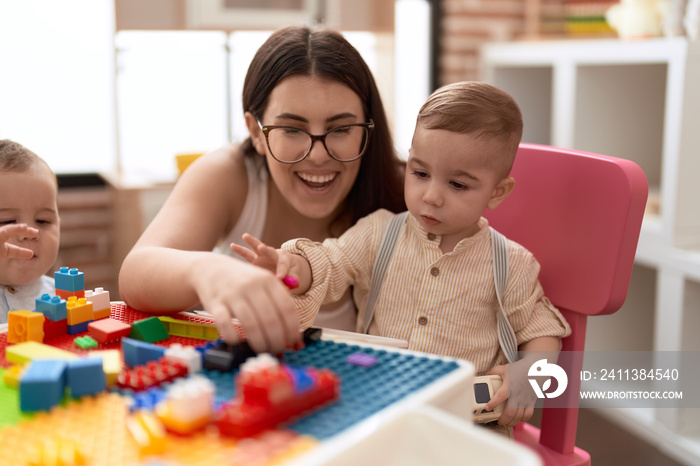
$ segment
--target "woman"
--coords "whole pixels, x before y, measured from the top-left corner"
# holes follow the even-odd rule
[[[299,321],[286,288],[272,274],[229,256],[229,242],[240,242],[241,233],[250,232],[275,248],[290,238],[305,237],[317,241],[340,235],[359,218],[381,207],[397,212],[405,209],[402,190],[402,165],[395,154],[380,96],[370,70],[357,51],[338,32],[295,26],[276,31],[255,54],[244,83],[243,104],[249,137],[241,146],[230,145],[200,157],[179,179],[171,195],[122,264],[120,275],[120,295],[129,305],[144,312],[168,314],[199,305],[213,315],[221,336],[232,344],[238,337],[230,318],[238,318],[253,349],[279,352],[299,341]],[[355,319],[349,294],[327,314],[336,323]],[[325,325],[322,316],[316,325]]]

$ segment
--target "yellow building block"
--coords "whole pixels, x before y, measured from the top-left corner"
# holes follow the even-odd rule
[[[77,441],[56,437],[54,438],[49,438],[39,442],[33,456],[29,462],[29,466],[76,466],[88,464],[88,460]]]
[[[105,374],[107,387],[116,385],[118,376],[120,372],[122,364],[120,351],[116,349],[110,350],[101,350],[89,352],[89,356],[101,357],[103,362],[103,369]]]
[[[44,334],[43,328],[44,320],[44,315],[39,312],[35,312],[27,310],[16,310],[8,312],[8,320],[7,339],[8,343],[17,343],[29,341],[43,342]]]
[[[198,323],[181,320],[166,316],[159,316],[158,318],[163,324],[169,335],[193,338],[213,341],[220,337],[214,325]]]
[[[126,424],[127,429],[138,446],[141,455],[158,455],[165,452],[166,444],[166,432],[162,423],[152,412],[144,410],[140,410],[127,417]]]
[[[35,359],[58,359],[69,360],[78,358],[78,355],[55,347],[33,341],[28,341],[6,347],[5,351],[7,361],[14,364],[24,364]]]
[[[67,299],[67,325],[76,325],[84,322],[88,322],[94,320],[93,303],[85,298],[79,298],[72,296]]]
[[[19,387],[19,382],[21,378],[22,374],[26,368],[22,366],[18,365],[13,365],[8,368],[3,372],[2,377],[3,383],[6,387],[17,388]]]

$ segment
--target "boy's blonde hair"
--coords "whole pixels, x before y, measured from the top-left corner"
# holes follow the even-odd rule
[[[19,172],[27,172],[33,167],[38,164],[44,165],[53,175],[53,172],[47,163],[40,157],[33,152],[22,145],[9,139],[2,139],[0,142],[0,171]]]
[[[496,157],[490,156],[487,162],[490,166],[498,171],[500,176],[506,177],[509,173],[522,136],[523,122],[521,111],[515,100],[506,92],[486,83],[473,81],[464,81],[450,84],[442,87],[433,92],[421,108],[416,123],[427,129],[439,129],[491,139],[498,143]]]

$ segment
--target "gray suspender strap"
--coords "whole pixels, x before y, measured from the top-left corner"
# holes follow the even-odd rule
[[[491,238],[495,289],[498,303],[497,324],[499,343],[509,363],[517,362],[517,341],[513,330],[508,320],[503,307],[503,298],[508,277],[508,241],[502,234],[491,228]],[[376,257],[370,285],[370,289],[362,326],[362,333],[367,333],[372,320],[377,300],[401,230],[405,222],[408,212],[404,212],[392,217],[384,234]]]
[[[517,341],[513,330],[506,316],[503,305],[503,298],[508,277],[508,243],[505,237],[491,227],[491,237],[493,260],[494,279],[497,299],[498,300],[497,327],[500,345],[510,364],[518,360],[517,349]]]
[[[375,262],[372,274],[368,298],[362,326],[362,333],[367,334],[374,313],[374,309],[389,265],[402,227],[404,224],[409,211],[406,211],[394,216],[390,221],[381,241]]]

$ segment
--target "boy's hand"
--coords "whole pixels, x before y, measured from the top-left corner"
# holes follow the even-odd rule
[[[267,245],[260,240],[249,234],[245,233],[241,238],[252,248],[249,249],[234,243],[230,245],[231,249],[251,264],[267,269],[274,273],[277,277],[281,279],[288,275],[293,265],[288,253],[281,250],[277,250]]]
[[[537,400],[535,395],[527,379],[528,362],[522,360],[512,364],[495,366],[488,374],[493,375],[499,375],[502,379],[503,383],[490,401],[485,406],[484,410],[491,410],[505,401],[506,405],[503,413],[499,419],[498,424],[513,427],[518,423],[527,421],[534,415],[534,406]],[[509,372],[515,376],[509,383]],[[514,392],[509,394],[509,386]],[[509,404],[508,400],[515,400]]]
[[[28,260],[34,258],[34,251],[14,245],[7,242],[12,237],[21,235],[30,238],[37,238],[39,234],[38,230],[25,224],[11,224],[0,227],[0,259],[19,259]]]

